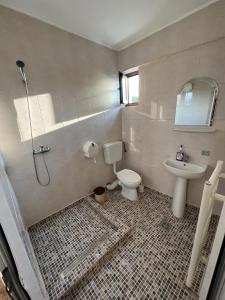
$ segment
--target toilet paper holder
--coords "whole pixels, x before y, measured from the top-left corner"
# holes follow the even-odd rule
[[[83,152],[85,157],[90,158],[95,158],[97,155],[99,151],[99,147],[96,142],[91,141],[87,141],[83,146]]]

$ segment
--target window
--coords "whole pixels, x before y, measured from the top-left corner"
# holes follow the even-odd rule
[[[129,105],[139,104],[139,76],[138,71],[136,71],[134,72],[129,73],[125,74],[121,74],[120,72],[120,82],[121,94],[120,92],[121,98],[121,103]]]

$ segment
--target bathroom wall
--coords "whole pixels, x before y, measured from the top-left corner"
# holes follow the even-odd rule
[[[26,224],[30,225],[44,218],[89,193],[98,185],[102,185],[113,179],[112,168],[104,164],[102,148],[95,162],[82,157],[82,144],[88,140],[93,140],[101,146],[106,142],[121,139],[121,114],[119,105],[117,55],[114,51],[35,19],[0,6],[0,39],[1,43],[0,52],[0,148],[6,161],[7,172],[14,188]],[[33,166],[28,114],[24,87],[18,70],[15,63],[17,59],[25,60],[30,96],[30,101],[32,121],[36,146],[48,143],[52,150],[45,155],[51,177],[51,185],[42,188],[36,181]],[[46,180],[42,159],[38,156],[38,165],[42,181]]]
[[[192,161],[209,165],[208,171],[205,178],[191,181],[188,190],[188,202],[194,205],[199,206],[204,181],[210,174],[218,159],[225,160],[225,42],[225,1],[220,1],[155,34],[147,39],[136,44],[124,50],[119,53],[120,70],[125,70],[140,64],[140,104],[134,108],[128,107],[123,109],[123,138],[126,142],[129,150],[125,157],[126,165],[142,174],[145,185],[172,196],[175,178],[164,169],[162,162],[168,158],[174,158],[179,146],[183,144]],[[186,81],[199,76],[207,76],[216,80],[219,85],[219,95],[215,117],[215,126],[218,130],[212,133],[197,133],[179,132],[173,130],[175,114],[177,92]],[[201,156],[201,150],[210,150],[210,157]]]

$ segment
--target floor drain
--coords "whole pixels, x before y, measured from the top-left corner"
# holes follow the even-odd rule
[[[162,228],[166,230],[170,230],[172,226],[173,225],[169,223],[166,219],[165,217],[161,222],[160,224]]]

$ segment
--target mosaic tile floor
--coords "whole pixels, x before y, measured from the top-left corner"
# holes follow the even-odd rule
[[[50,300],[57,299],[63,295],[81,279],[86,273],[93,266],[119,241],[130,232],[130,227],[109,215],[105,209],[91,199],[82,199],[28,229],[29,233],[37,260]]]
[[[197,295],[204,270],[204,265],[200,264],[197,271],[192,290],[188,289],[184,284],[190,258],[198,214],[198,209],[188,206],[184,218],[180,220],[176,219],[172,214],[170,210],[170,198],[155,191],[146,188],[144,193],[139,195],[140,199],[136,202],[132,202],[123,198],[118,190],[113,191],[108,194],[109,201],[105,203],[103,207],[109,214],[122,221],[133,228],[130,234],[106,254],[68,293],[61,298],[61,300],[84,299],[90,300],[95,299],[125,299],[180,300],[197,299]],[[207,240],[204,251],[207,255],[210,249],[217,224],[217,218],[213,217],[211,222]]]

